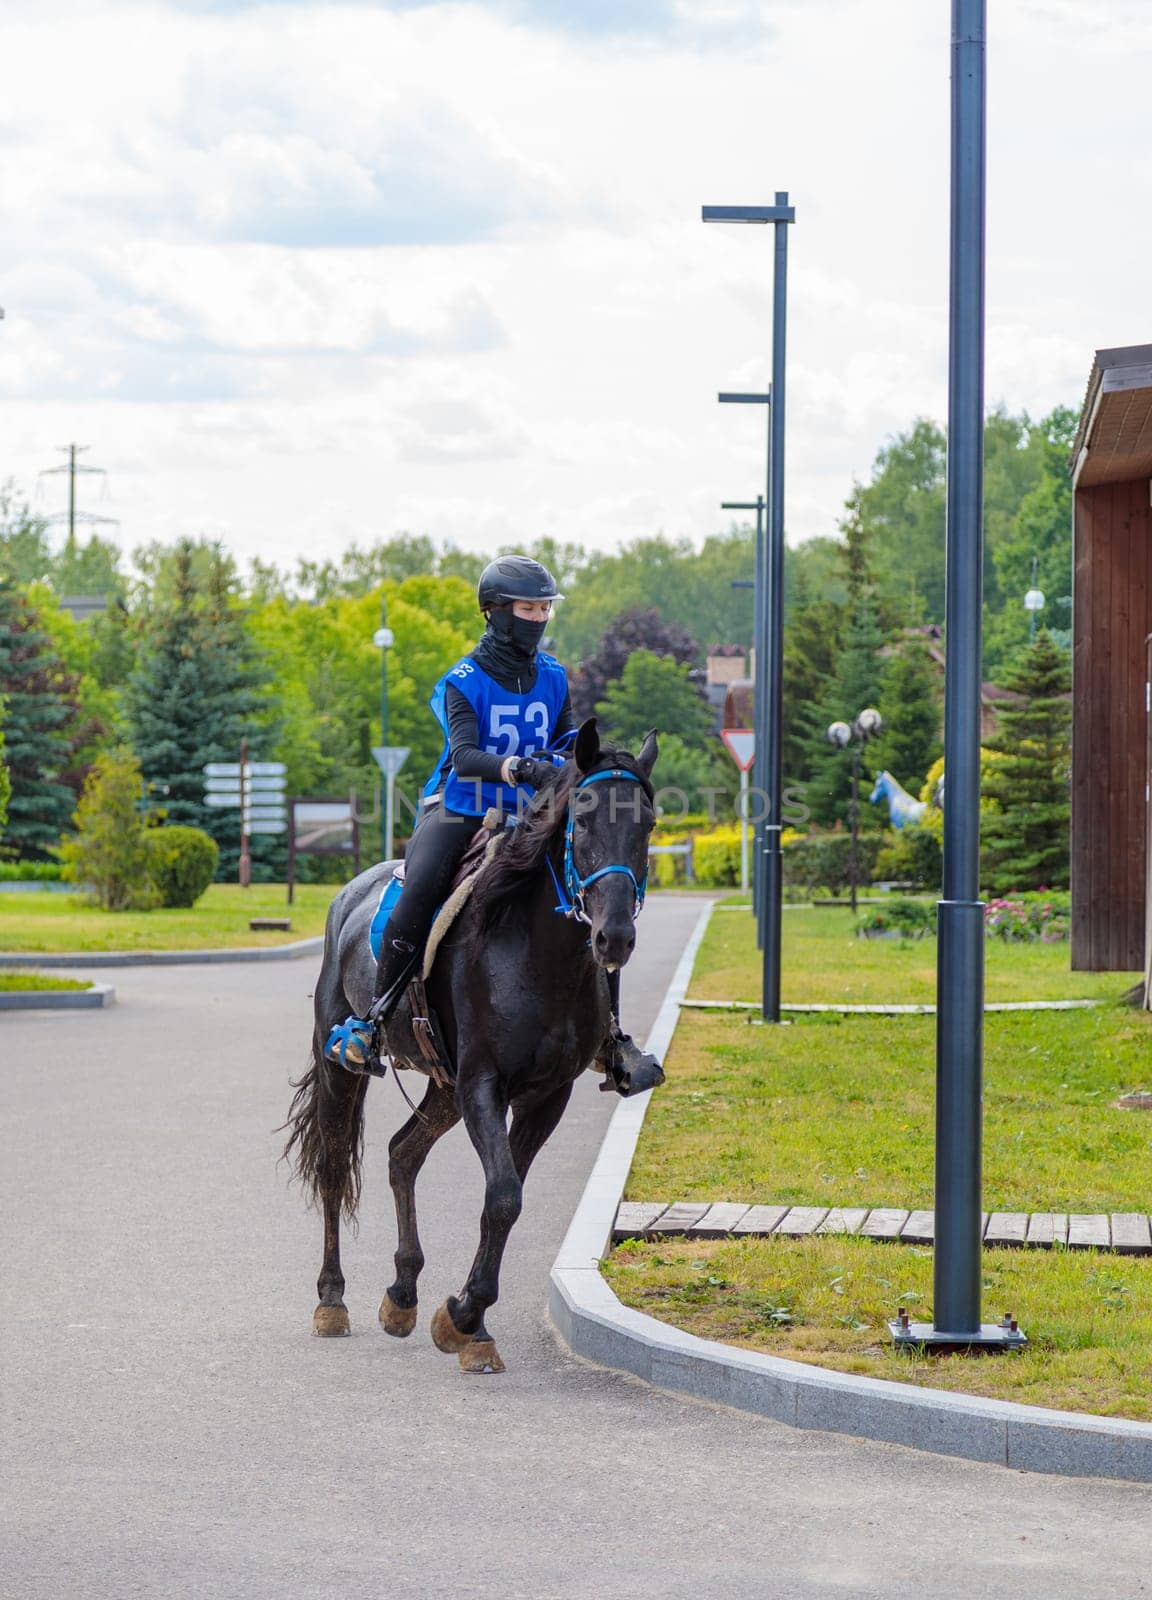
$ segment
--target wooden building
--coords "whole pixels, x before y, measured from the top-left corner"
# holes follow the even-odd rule
[[[1097,351],[1074,446],[1073,727],[1071,869],[1072,907],[1072,967],[1081,970],[1141,970],[1148,952],[1149,880],[1149,637],[1152,633],[1152,344]]]

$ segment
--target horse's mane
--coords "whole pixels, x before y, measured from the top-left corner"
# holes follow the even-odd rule
[[[525,817],[505,836],[499,848],[478,876],[472,899],[481,935],[508,918],[524,900],[531,885],[543,867],[551,845],[564,826],[568,803],[574,789],[586,774],[581,773],[572,759],[557,771],[557,779],[536,794]],[[652,786],[630,753],[602,746],[593,771],[616,766],[635,774],[651,801]]]

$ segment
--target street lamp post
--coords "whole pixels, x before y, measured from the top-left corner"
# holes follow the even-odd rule
[[[752,780],[758,799],[767,792],[766,767],[768,748],[767,709],[767,652],[764,646],[766,622],[766,579],[768,556],[764,536],[765,524],[761,519],[761,497],[757,496],[757,535],[755,557],[754,622],[755,656],[753,723],[756,734]],[[756,921],[758,947],[763,949],[766,898],[763,886],[767,869],[765,820],[758,805],[754,829],[753,908]],[[765,493],[763,499],[764,515],[768,513],[771,502],[772,407],[770,390],[766,392],[722,392],[717,396],[720,404],[759,405],[766,407],[768,423]]]
[[[1017,1347],[1027,1342],[1009,1313],[999,1326],[981,1323],[984,909],[979,892],[983,510],[986,50],[986,0],[952,0],[950,283],[946,556],[945,764],[948,798],[944,812],[943,887],[938,909],[933,1323],[913,1324],[903,1309],[889,1326],[896,1345],[926,1348]]]
[[[387,626],[387,608],[386,589],[381,585],[381,624],[373,636],[373,642],[381,653],[381,679],[380,704],[381,747],[386,749],[388,745],[388,651],[394,641],[393,631]],[[394,784],[390,775],[385,775],[385,804],[381,811],[382,836],[381,840],[382,860],[388,860],[391,855],[394,827]]]
[[[832,722],[826,731],[828,741],[841,750],[851,746],[852,778],[850,809],[850,901],[853,914],[857,912],[858,878],[859,781],[863,746],[881,732],[883,724],[879,712],[872,708],[865,708],[856,717],[851,725],[841,721]]]
[[[753,785],[759,797],[764,793],[760,770],[763,757],[764,731],[760,723],[764,701],[762,678],[764,652],[762,646],[764,594],[764,520],[768,502],[764,495],[758,495],[754,502],[721,502],[721,510],[756,511],[756,526],[754,556],[754,578],[751,583],[754,602],[753,635],[754,660],[753,701],[753,725],[755,736],[753,763]],[[757,948],[762,948],[763,934],[762,833],[761,828],[762,816],[758,813],[753,822],[754,851],[752,877],[752,908],[757,927]],[[733,587],[749,587],[746,580],[733,580]],[[741,819],[743,841],[747,820],[746,816]]]
[[[763,653],[763,706],[764,750],[759,775],[767,800],[762,828],[763,847],[758,856],[762,863],[763,964],[762,969],[762,1020],[779,1023],[783,882],[781,843],[782,819],[782,744],[784,477],[788,227],[796,219],[786,191],[777,191],[773,206],[704,206],[702,213],[704,223],[774,224],[773,325],[769,468],[764,597],[763,631],[757,642],[758,659]]]
[[[1038,559],[1034,554],[1032,561],[1032,570],[1031,585],[1024,597],[1024,606],[1029,614],[1029,632],[1030,642],[1034,642],[1035,638],[1038,613],[1043,609],[1046,603],[1046,597],[1037,585]]]

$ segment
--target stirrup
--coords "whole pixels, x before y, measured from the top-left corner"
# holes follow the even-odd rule
[[[325,1057],[353,1074],[362,1075],[385,1076],[385,1069],[374,1052],[375,1030],[371,1024],[355,1016],[349,1016],[344,1023],[334,1026],[327,1039],[324,1050]]]

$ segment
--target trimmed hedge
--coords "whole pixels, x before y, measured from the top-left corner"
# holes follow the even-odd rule
[[[784,884],[812,890],[823,887],[838,895],[850,888],[851,835],[847,832],[813,832],[785,841],[782,847]],[[870,884],[877,875],[875,868],[878,856],[890,836],[874,832],[859,833],[857,844],[857,875],[859,884]]]
[[[147,830],[145,837],[147,842],[149,872],[165,907],[184,908],[193,906],[213,881],[219,858],[219,849],[214,839],[201,829],[182,825],[172,825]]]
[[[0,882],[57,882],[62,881],[63,869],[59,863],[51,862],[25,861],[6,862],[0,860]]]

